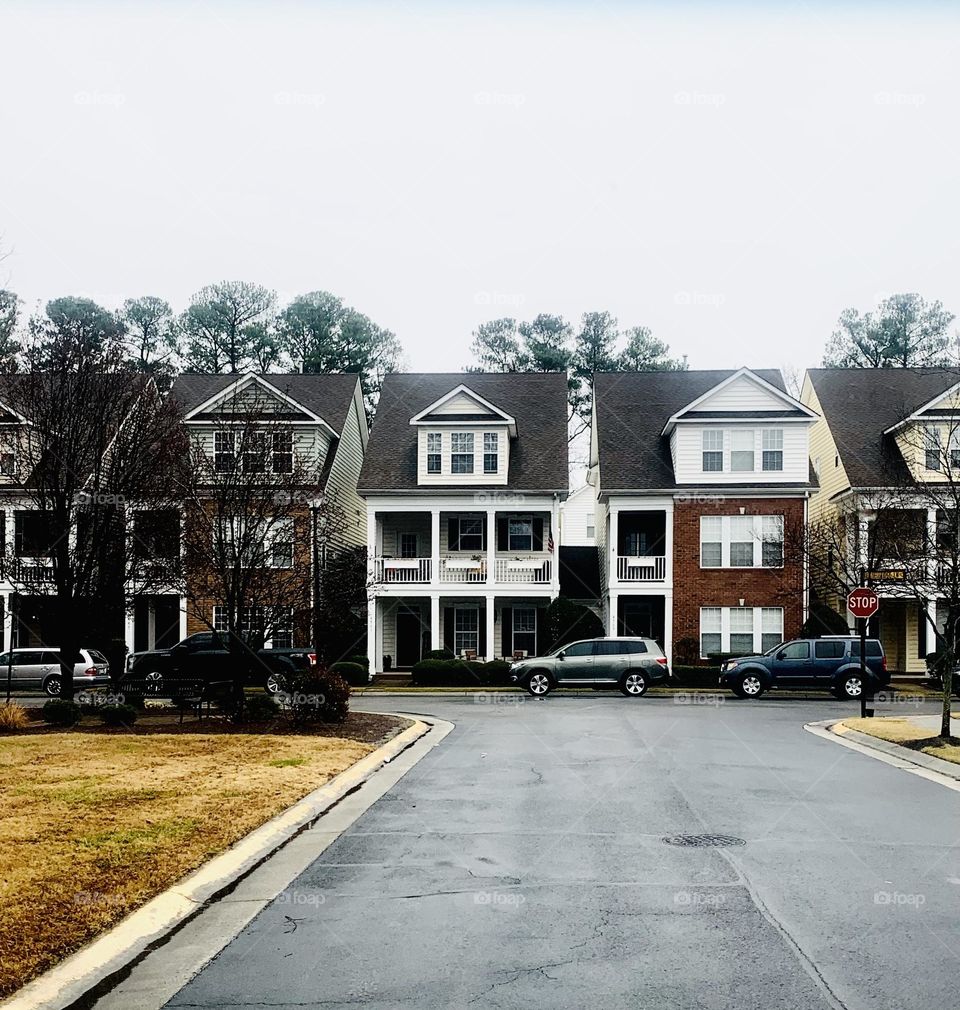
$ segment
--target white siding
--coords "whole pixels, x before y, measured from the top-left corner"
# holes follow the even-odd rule
[[[304,464],[311,467],[322,468],[330,443],[328,434],[314,422],[305,422],[290,425],[293,435],[295,453]],[[230,425],[209,422],[202,425],[191,425],[192,437],[197,440],[212,461],[214,450],[214,433],[220,430],[230,430]],[[275,430],[276,422],[270,422],[267,426],[270,431]]]
[[[357,493],[357,483],[365,452],[367,428],[358,382],[354,398],[351,403],[329,472],[326,487],[326,493],[340,513],[342,524],[337,533],[337,539],[346,547],[363,547],[366,543],[366,503]]]
[[[693,412],[708,411],[730,410],[747,412],[756,411],[783,410],[788,406],[788,402],[762,386],[747,375],[742,375],[697,405]]]
[[[470,425],[463,428],[463,432],[472,432],[474,436],[474,472],[470,474],[451,474],[451,435],[456,429],[447,425],[434,428],[420,426],[418,430],[418,485],[462,485],[483,487],[507,485],[509,469],[509,431],[507,426],[482,426]],[[427,474],[427,434],[439,432],[442,436],[441,474]],[[483,473],[484,437],[485,432],[496,433],[498,437],[498,471],[492,475]]]
[[[437,416],[452,414],[489,414],[489,408],[481,404],[465,392],[460,392],[431,413]]]
[[[734,425],[717,422],[710,424],[678,424],[671,435],[671,448],[674,458],[675,479],[678,484],[763,484],[806,483],[809,478],[809,426],[806,422],[800,423],[766,422],[759,420],[751,423]],[[754,431],[754,454],[755,470],[751,472],[731,472],[728,467],[731,430],[735,427]],[[704,472],[702,468],[702,432],[708,429],[724,431],[724,448],[725,468],[723,472]],[[776,428],[783,431],[783,471],[762,471],[762,430]]]
[[[571,494],[560,506],[561,541],[564,546],[595,546],[597,542],[596,517],[596,500],[594,487],[586,485]],[[593,536],[588,536],[588,528],[593,530]]]

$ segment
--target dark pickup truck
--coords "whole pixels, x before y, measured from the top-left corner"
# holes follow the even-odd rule
[[[128,654],[120,688],[128,687],[131,692],[157,695],[176,694],[178,685],[194,685],[199,682],[222,682],[234,680],[238,663],[242,664],[241,671],[245,685],[263,686],[266,691],[274,694],[284,690],[292,676],[307,671],[316,664],[316,652],[310,648],[278,648],[254,650],[245,647],[232,655],[222,637],[212,632],[202,632],[190,636],[170,648]]]

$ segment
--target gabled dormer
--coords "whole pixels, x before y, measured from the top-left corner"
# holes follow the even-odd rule
[[[460,383],[412,417],[409,423],[417,428],[417,472],[419,485],[506,485],[508,481],[511,440],[517,437],[517,424],[514,417],[464,383]]]
[[[785,392],[748,368],[740,368],[672,414],[667,420],[661,433],[669,442],[676,484],[719,484],[738,485],[806,483],[809,479],[809,430],[817,418],[816,413]]]
[[[883,436],[893,438],[913,478],[919,481],[931,482],[956,481],[960,475],[960,383],[956,383],[919,406],[898,422],[884,430]]]

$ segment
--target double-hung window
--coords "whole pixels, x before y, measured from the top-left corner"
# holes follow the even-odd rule
[[[442,467],[442,433],[438,432],[431,432],[427,434],[427,454],[426,461],[428,474],[440,474]]]
[[[723,546],[723,516],[702,516],[701,521],[701,568],[718,568],[723,566],[722,550]]]
[[[288,474],[293,472],[293,434],[291,429],[285,429],[280,431],[275,431],[272,436],[272,471],[276,474]]]
[[[455,651],[458,655],[469,650],[479,652],[479,611],[475,608],[455,608],[455,628],[454,643]]]
[[[766,652],[779,645],[783,638],[783,608],[761,608],[761,652]]]
[[[700,568],[729,568],[782,567],[784,551],[784,517],[780,515],[735,515],[731,516],[700,516]]]
[[[292,569],[294,565],[294,532],[292,519],[285,518],[277,521],[270,532],[270,548],[271,566],[275,568]]]
[[[748,654],[754,652],[754,607],[735,607],[730,609],[729,616],[730,629],[729,642],[729,651],[738,654]]]
[[[704,657],[719,654],[722,650],[722,608],[716,607],[702,607],[700,613],[700,654]]]
[[[273,607],[270,634],[270,648],[293,648],[293,608],[288,606]]]
[[[754,516],[731,516],[730,524],[729,567],[754,567]]]
[[[784,520],[782,516],[762,516],[761,521],[761,567],[782,567],[784,550]]]
[[[528,517],[511,517],[508,522],[508,551],[531,551],[533,547],[533,526],[532,519]]]
[[[702,432],[702,468],[704,472],[723,472],[723,448],[724,436],[722,430],[707,429]]]
[[[762,471],[783,471],[783,429],[763,429],[762,434]]]
[[[941,468],[942,454],[940,429],[935,426],[927,426],[924,430],[925,468],[932,471],[939,471]]]
[[[783,609],[778,607],[701,607],[700,612],[700,656],[706,658],[720,654],[746,655],[769,651],[781,643],[783,639]]]
[[[470,432],[461,433],[453,432],[451,436],[451,473],[456,474],[472,474],[474,470],[474,434]]]
[[[262,431],[248,431],[242,439],[241,454],[242,452],[243,471],[251,473],[257,473],[266,471],[266,450],[267,444],[266,433]]]
[[[536,632],[536,607],[513,607],[512,612],[513,632],[512,639],[514,651],[524,650],[530,656],[536,655],[537,651]]]
[[[754,447],[755,443],[753,430],[736,428],[731,431],[731,442],[730,467],[732,472],[754,472]]]
[[[488,432],[483,435],[484,450],[483,467],[485,474],[497,474],[499,469],[499,440],[498,433],[494,432]]]
[[[456,550],[478,552],[484,549],[484,519],[476,516],[452,516],[448,521],[455,526],[451,540],[451,547]]]
[[[949,451],[949,467],[952,475],[960,474],[960,429],[956,428],[951,428],[949,435],[948,445]]]
[[[231,471],[235,464],[235,439],[234,432],[230,430],[214,431],[214,469],[218,472],[224,472]]]

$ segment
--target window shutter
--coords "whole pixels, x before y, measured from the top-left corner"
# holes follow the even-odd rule
[[[453,652],[455,641],[454,633],[455,629],[455,613],[453,607],[443,607],[443,646]]]
[[[504,607],[500,609],[501,632],[501,654],[503,658],[511,658],[513,653],[512,636],[512,608],[508,607]]]
[[[542,517],[534,517],[532,521],[532,547],[534,551],[543,551],[543,541],[544,521]]]
[[[481,606],[478,611],[478,643],[477,652],[478,658],[490,659],[486,655],[486,632],[487,610],[486,606]]]
[[[508,537],[509,531],[509,521],[507,517],[498,517],[496,521],[497,529],[497,551],[507,551],[509,548],[509,541]]]
[[[459,517],[455,516],[448,516],[447,523],[447,528],[448,550],[454,551],[459,549]]]

